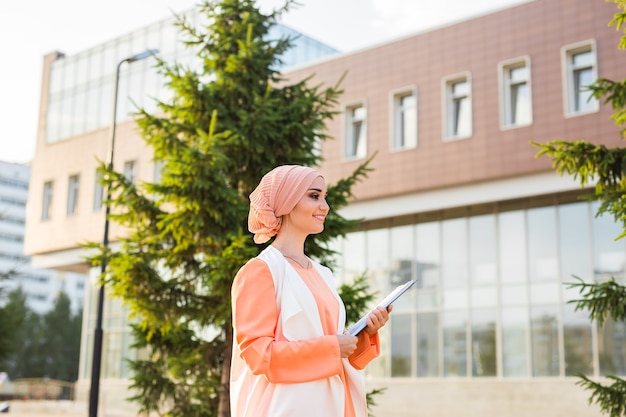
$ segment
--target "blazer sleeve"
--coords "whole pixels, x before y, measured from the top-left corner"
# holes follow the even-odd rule
[[[342,365],[338,340],[335,335],[323,336],[307,340],[289,341],[277,338],[276,331],[279,316],[277,307],[273,280],[269,268],[265,262],[259,259],[253,259],[240,269],[235,278],[232,289],[232,300],[234,343],[238,344],[242,358],[252,373],[256,375],[263,375],[272,383],[301,383],[326,378],[341,373]]]

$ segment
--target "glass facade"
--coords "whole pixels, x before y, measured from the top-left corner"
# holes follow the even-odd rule
[[[158,56],[167,62],[175,62],[191,68],[197,67],[199,63],[195,56],[195,50],[184,47],[182,35],[174,24],[175,18],[169,18],[75,55],[64,57],[53,62],[51,67],[46,126],[46,142],[52,143],[102,128],[109,128],[112,122],[113,96],[116,68],[121,60],[149,49],[158,49]],[[154,60],[146,59],[120,67],[119,92],[117,111],[117,122],[128,120],[137,109],[144,108],[150,112],[156,111],[156,100],[166,101],[170,94],[165,86],[163,76],[156,71]],[[268,35],[271,40],[287,36],[293,39],[293,47],[283,54],[281,69],[298,65],[336,53],[335,49],[305,36],[283,25],[275,25]],[[191,25],[201,25],[203,17],[194,9],[184,15]]]
[[[625,324],[609,321],[601,327],[591,322],[584,311],[575,312],[569,301],[580,298],[578,290],[567,287],[576,276],[587,281],[601,282],[613,276],[623,284],[625,276],[626,240],[614,241],[622,228],[608,216],[595,217],[595,206],[589,203],[576,202],[564,204],[453,218],[351,233],[337,245],[340,276],[348,283],[355,276],[366,273],[372,290],[383,294],[414,277],[418,283],[395,304],[389,329],[383,333],[382,358],[368,366],[368,372],[375,377],[455,377],[471,378],[492,377],[563,377],[581,373],[598,376],[610,373],[626,376]]]

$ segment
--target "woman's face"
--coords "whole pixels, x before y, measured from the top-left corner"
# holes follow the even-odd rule
[[[281,229],[285,227],[293,232],[299,232],[306,235],[319,233],[323,231],[325,218],[328,213],[330,208],[326,201],[327,190],[325,180],[321,177],[317,177],[309,187],[303,196],[290,213],[285,216]]]

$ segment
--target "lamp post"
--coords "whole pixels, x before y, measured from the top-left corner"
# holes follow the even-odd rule
[[[91,383],[89,405],[89,417],[97,417],[99,396],[99,388],[101,365],[103,334],[102,324],[103,318],[103,308],[105,291],[104,284],[101,284],[99,289],[97,309],[97,315],[93,349],[92,366]],[[114,88],[113,107],[110,144],[110,152],[108,169],[113,170],[113,165],[116,125],[116,119],[120,70],[121,66],[125,63],[132,63],[149,57],[156,54],[159,51],[153,48],[126,58],[120,61],[116,67]],[[105,219],[103,241],[104,249],[108,248],[109,242],[110,187],[107,187],[106,198]],[[107,263],[107,257],[105,253],[101,263],[101,274],[106,273]]]

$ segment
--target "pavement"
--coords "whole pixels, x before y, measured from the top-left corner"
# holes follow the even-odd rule
[[[18,400],[12,400],[7,402],[10,410],[1,412],[0,417],[88,417],[88,403],[65,400],[54,401],[52,400],[28,400],[24,401]],[[137,413],[126,410],[105,409],[102,407],[98,411],[98,417],[135,417]]]

